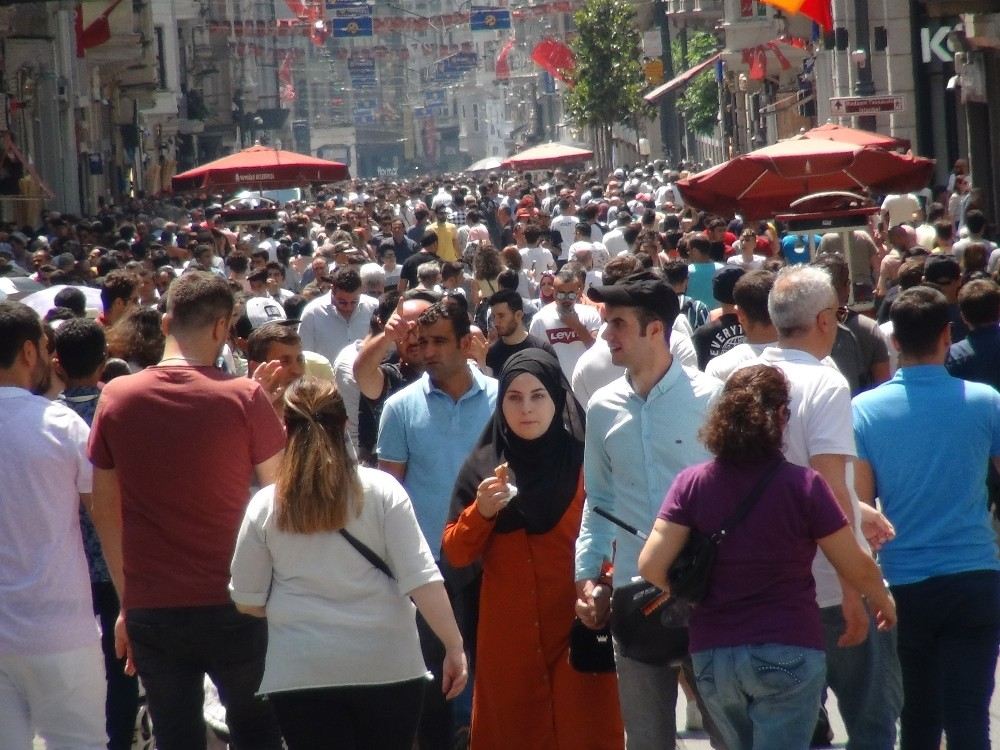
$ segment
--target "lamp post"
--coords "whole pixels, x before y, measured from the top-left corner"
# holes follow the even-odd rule
[[[663,148],[669,161],[676,162],[680,157],[680,145],[676,109],[676,97],[675,92],[669,91],[660,100],[660,131]],[[656,21],[659,27],[664,81],[671,81],[675,76],[673,64],[669,24],[666,12],[666,0],[656,0],[654,7]],[[686,65],[686,60],[681,62]]]
[[[855,50],[851,53],[852,59],[856,65],[856,76],[854,90],[855,96],[873,96],[875,92],[871,64],[871,50],[869,16],[869,0],[854,0],[854,13],[856,44]],[[861,129],[872,131],[876,131],[876,117],[872,115],[859,117],[858,124]]]

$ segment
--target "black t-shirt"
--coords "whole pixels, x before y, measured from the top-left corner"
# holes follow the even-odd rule
[[[745,342],[745,336],[742,328],[735,313],[728,313],[720,316],[716,321],[706,323],[695,330],[692,336],[692,343],[697,354],[698,368],[704,371],[709,361],[740,344]]]
[[[400,278],[406,280],[408,283],[407,289],[414,289],[418,284],[417,269],[421,264],[434,261],[440,263],[440,258],[435,254],[426,252],[422,250],[410,256],[402,265],[400,272]]]
[[[410,368],[405,368],[397,361],[390,360],[380,364],[380,369],[384,377],[384,389],[378,398],[372,399],[360,393],[358,423],[358,450],[361,463],[370,466],[375,466],[377,462],[376,449],[378,432],[382,410],[388,397],[420,377],[420,373]]]
[[[531,348],[538,348],[548,352],[555,357],[556,353],[554,349],[549,343],[529,334],[521,343],[513,345],[508,345],[501,339],[497,340],[488,350],[486,356],[486,364],[492,371],[494,377],[498,377],[507,359],[514,354],[520,351]]]

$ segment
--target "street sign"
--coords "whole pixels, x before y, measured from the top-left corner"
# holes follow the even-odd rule
[[[830,98],[832,114],[838,116],[868,115],[887,112],[900,112],[905,111],[904,96],[867,96],[845,97],[834,97]]]

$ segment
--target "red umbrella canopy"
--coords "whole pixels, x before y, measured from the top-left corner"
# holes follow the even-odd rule
[[[350,178],[347,166],[341,163],[321,159],[292,152],[257,145],[177,175],[172,178],[172,188],[174,192],[201,190],[218,190],[222,191],[240,189],[265,190],[298,187],[313,183],[337,182]]]
[[[874,146],[890,150],[901,149],[908,149],[910,145],[909,141],[882,134],[839,125],[832,123],[826,123],[806,131],[801,135],[805,138],[816,140],[832,140],[862,146]]]
[[[723,164],[681,180],[677,184],[685,201],[697,208],[726,216],[739,213],[745,218],[767,218],[789,209],[790,203],[803,196],[818,192],[868,190],[874,193],[904,192],[925,187],[931,179],[934,163],[931,159],[900,154],[873,147],[864,147],[841,142],[805,139],[795,139],[781,142],[737,157]]]
[[[559,143],[546,143],[525,150],[506,159],[500,166],[506,169],[522,170],[543,169],[569,163],[580,162],[593,158],[593,151],[574,147]]]

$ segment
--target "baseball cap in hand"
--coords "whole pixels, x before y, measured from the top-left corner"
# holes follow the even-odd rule
[[[592,300],[613,306],[639,307],[648,310],[658,317],[672,324],[679,313],[680,307],[677,295],[666,281],[654,273],[647,270],[631,274],[610,285],[593,286],[587,290],[587,296]]]

